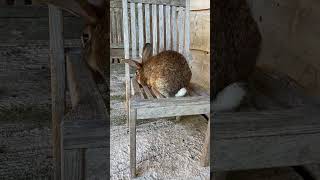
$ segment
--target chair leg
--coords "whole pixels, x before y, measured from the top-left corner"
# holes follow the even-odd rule
[[[136,176],[136,125],[137,113],[136,109],[133,109],[129,111],[129,123],[130,147],[130,153],[129,151],[130,157],[130,168],[131,178],[137,177]]]
[[[210,119],[209,119],[207,127],[207,131],[206,133],[205,140],[202,151],[200,159],[200,165],[204,167],[209,166],[210,152]]]

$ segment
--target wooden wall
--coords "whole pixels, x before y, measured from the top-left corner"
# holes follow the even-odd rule
[[[320,25],[319,21],[320,15],[320,1],[316,0],[262,0],[258,1],[252,0],[248,0],[251,6],[254,17],[257,21],[263,37],[262,51],[259,58],[259,66],[270,66],[278,70],[286,73],[305,87],[310,93],[319,95],[320,85],[320,50],[319,46],[320,42]]]
[[[191,30],[190,29],[191,35],[191,51],[193,60],[192,63],[192,71],[193,73],[192,80],[198,83],[207,89],[209,89],[210,85],[210,0],[191,0],[190,26]]]

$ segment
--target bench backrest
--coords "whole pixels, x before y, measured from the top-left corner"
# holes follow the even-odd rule
[[[188,61],[191,59],[189,55],[190,41],[190,0],[122,0],[123,18],[123,37],[125,58],[131,58],[135,59],[141,57],[144,44],[148,42],[152,44],[153,48],[153,53],[154,55],[164,50],[174,50],[184,54]]]

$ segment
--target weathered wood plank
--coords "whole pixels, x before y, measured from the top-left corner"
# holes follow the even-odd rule
[[[65,150],[64,153],[64,161],[63,165],[64,165],[62,172],[63,170],[63,179],[66,180],[84,180],[86,175],[85,160],[85,149],[75,149],[71,150]]]
[[[130,144],[130,170],[131,176],[132,178],[136,177],[136,125],[137,113],[136,109],[131,109],[131,106],[130,109],[129,126],[129,134],[130,134],[129,138]]]
[[[107,135],[108,131],[106,118],[101,115],[89,114],[85,114],[86,108],[85,106],[80,106],[74,110],[67,114],[68,115],[64,118],[63,127],[63,132],[64,136],[63,143],[63,148],[71,150],[71,149],[84,148],[99,148],[108,147],[107,139]],[[92,110],[91,111],[92,114]]]
[[[179,43],[178,48],[178,52],[182,53],[183,55],[184,47],[184,27],[183,29],[184,25],[184,21],[183,23],[184,18],[183,18],[185,14],[184,15],[183,8],[179,7],[181,8],[178,8],[178,28],[179,26],[178,39]]]
[[[110,1],[110,7],[113,8],[122,8],[122,1],[118,0],[116,1]]]
[[[130,58],[129,45],[129,31],[128,14],[128,5],[127,0],[122,0],[123,14],[123,18],[122,16],[123,22],[123,42],[127,42],[128,43],[124,43],[124,55],[125,59],[129,59]],[[125,71],[126,95],[126,104],[127,106],[129,101],[130,95],[130,69],[129,64],[126,63],[125,66]],[[128,107],[127,108],[128,110]]]
[[[84,59],[81,56],[78,51],[68,50],[67,57],[68,80],[69,88],[72,104],[72,109],[64,118],[61,124],[61,130],[62,134],[61,138],[64,160],[63,169],[63,176],[67,179],[85,179],[85,161],[83,148],[96,148],[107,147],[109,129],[107,126],[107,110],[101,95],[93,79],[91,72],[86,64]],[[79,152],[79,148],[83,149]]]
[[[320,146],[316,145],[320,137],[319,107],[315,106],[305,106],[305,107],[289,109],[290,110],[274,111],[248,112],[224,113],[216,113],[212,126],[214,127],[213,136],[214,150],[213,148],[214,158],[212,166],[217,170],[235,170],[257,168],[262,168],[299,165],[303,164],[316,163],[320,163],[320,154],[319,156]]]
[[[138,3],[138,23],[139,39],[139,57],[142,57],[142,53],[144,44],[144,34],[143,19],[143,13],[142,4],[140,3]]]
[[[153,94],[152,96],[151,92],[147,86],[143,86],[144,91],[146,94],[149,100],[150,99],[154,99]]]
[[[165,35],[164,32],[165,34],[164,21],[164,10],[163,5],[159,5],[158,9],[159,7],[159,52],[162,52],[163,51],[165,47],[165,42],[164,44],[165,39]]]
[[[135,3],[130,3],[130,13],[131,27],[130,25],[131,29],[131,42],[132,54],[131,54],[133,58],[136,58],[137,56],[137,45],[136,36],[137,38],[136,29],[136,12]]]
[[[169,5],[178,6],[185,7],[186,5],[185,0],[129,0],[129,2],[133,2],[138,3],[138,2],[148,4],[152,4],[165,5]]]
[[[152,5],[152,25],[153,35],[152,33],[153,39],[152,43],[153,47],[153,53],[154,55],[158,53],[158,39],[157,35],[158,37],[157,31],[158,27],[157,26],[157,5],[153,4]]]
[[[143,5],[145,6],[145,27],[146,43],[151,43],[150,34],[151,34],[150,27],[150,5],[148,4]]]
[[[144,97],[139,85],[136,79],[134,78],[133,77],[131,81],[132,89],[132,95],[135,97],[144,99]]]
[[[188,57],[191,57],[189,53],[190,53],[190,0],[186,0],[185,17],[185,43],[184,48],[187,58],[189,65],[191,62],[191,58]]]
[[[210,99],[206,98],[208,97],[197,96],[195,97],[177,97],[165,98],[150,100],[134,101],[132,102],[132,106],[136,108],[152,108],[156,107],[173,106],[177,105],[186,106],[206,105],[210,104]]]
[[[202,152],[201,153],[200,162],[201,166],[205,167],[209,165],[210,155],[210,118],[208,122],[207,129],[205,139],[203,146]]]
[[[0,42],[17,41],[40,40],[49,40],[49,32],[48,17],[44,17],[42,18],[4,18],[0,20]],[[63,22],[64,30],[63,35],[65,39],[76,39],[80,38],[81,34],[81,30],[84,26],[84,22],[80,18],[74,17],[64,17]]]
[[[37,18],[44,17],[48,18],[48,7],[46,6],[0,6],[0,18]],[[69,13],[63,13],[64,16],[71,16],[71,14]],[[5,0],[4,1],[5,3]]]
[[[61,141],[60,143],[61,135],[60,124],[62,119],[65,112],[65,77],[66,79],[65,72],[65,65],[63,41],[63,22],[62,11],[61,9],[51,5],[49,5],[49,25],[50,29],[49,33],[50,39],[50,47],[51,69],[51,87],[52,109],[52,122],[53,154],[55,169],[54,175],[56,180],[61,179]]]
[[[194,105],[185,105],[185,104],[181,106],[177,105],[165,106],[149,108],[141,108],[137,109],[137,115],[139,119],[161,118],[166,117],[182,116],[200,114],[205,114],[210,112],[210,105],[209,103],[207,104],[200,104],[196,106]]]
[[[171,50],[171,25],[170,20],[171,22],[171,15],[170,17],[171,11],[171,10],[170,6],[166,5],[165,12],[166,10],[166,50]]]
[[[110,40],[112,44],[118,43],[117,42],[117,36],[116,17],[115,12],[114,10],[110,10],[111,14],[110,12],[111,16],[111,40]]]
[[[176,18],[177,10],[175,6],[172,6],[172,14],[171,18],[172,17],[171,21],[172,31],[172,50],[176,51],[177,49],[177,44],[178,46],[177,39],[177,20]]]
[[[123,44],[122,35],[123,31],[122,30],[122,17],[121,19],[122,15],[122,9],[118,8],[116,10],[116,17],[115,21],[116,19],[117,38],[118,42],[117,40],[117,44]]]

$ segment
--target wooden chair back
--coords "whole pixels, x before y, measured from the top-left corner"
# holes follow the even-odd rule
[[[153,53],[154,55],[164,50],[174,50],[183,54],[188,60],[190,65],[190,57],[189,53],[190,45],[190,0],[122,0],[123,18],[123,30],[124,54],[126,59],[131,58],[136,59],[141,58],[144,44],[147,43],[151,43],[153,47]]]

